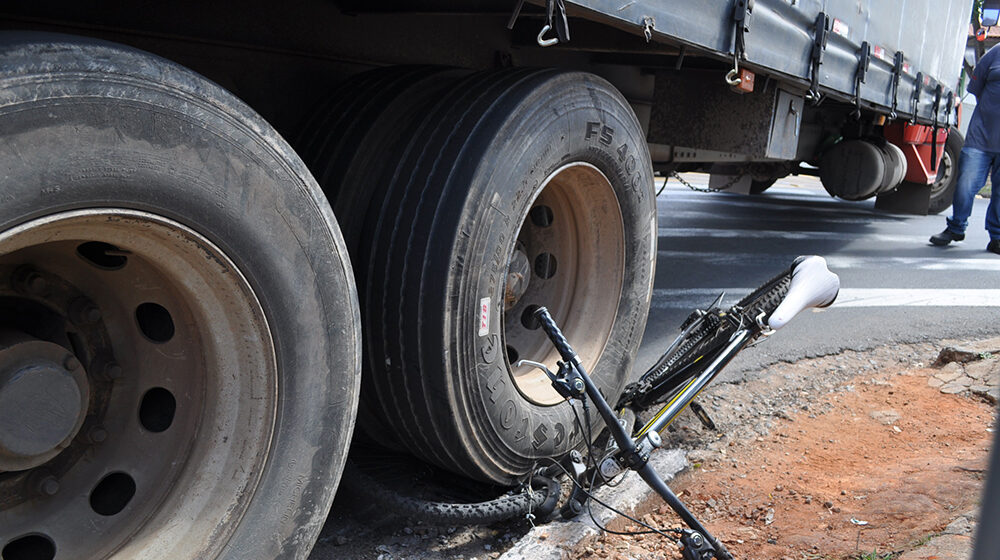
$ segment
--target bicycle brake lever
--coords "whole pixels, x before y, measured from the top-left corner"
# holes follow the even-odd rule
[[[518,368],[525,366],[525,365],[542,370],[550,380],[550,381],[555,382],[557,381],[555,374],[548,369],[544,364],[537,362],[525,359],[521,359],[514,364]]]
[[[585,384],[582,378],[571,365],[561,361],[558,362],[559,368],[559,374],[554,374],[543,364],[529,360],[520,360],[515,364],[516,368],[525,365],[539,369],[543,371],[549,379],[554,389],[565,399],[576,398],[582,397],[585,393]]]

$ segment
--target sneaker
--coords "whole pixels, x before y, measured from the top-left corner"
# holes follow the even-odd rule
[[[987,251],[997,254],[1000,254],[1000,239],[995,239],[990,241],[987,247]]]
[[[933,245],[940,246],[944,246],[953,241],[960,241],[964,240],[965,236],[964,234],[957,234],[946,229],[940,233],[933,235],[929,240]]]

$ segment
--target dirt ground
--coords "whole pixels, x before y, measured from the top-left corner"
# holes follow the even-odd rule
[[[765,416],[752,430],[723,436],[690,423],[678,427],[672,437],[695,448],[688,457],[697,463],[670,484],[709,529],[723,541],[736,558],[752,560],[873,558],[892,558],[921,547],[965,516],[974,518],[984,478],[995,415],[994,395],[975,390],[977,379],[989,378],[993,389],[1000,374],[1000,359],[983,351],[974,363],[931,368],[933,347],[887,349],[873,359],[860,356],[823,357],[777,367],[757,383],[763,402],[749,401],[748,410],[715,420],[723,427]],[[682,558],[677,546],[659,535],[623,536],[606,534],[587,538],[566,553],[569,558],[610,559]],[[644,522],[657,527],[677,526],[677,517],[656,499],[636,510]],[[714,394],[708,403],[756,394],[753,386],[740,388],[741,395]],[[625,532],[640,529],[636,524],[619,518],[611,527]],[[911,552],[903,558],[940,558]],[[805,382],[819,377],[830,379],[827,383]],[[962,538],[968,540],[970,531],[966,520]]]

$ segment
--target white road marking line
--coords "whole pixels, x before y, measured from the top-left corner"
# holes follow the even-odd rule
[[[797,214],[791,212],[776,212],[768,215],[768,220],[775,223],[798,223],[802,222],[828,224],[857,224],[869,226],[879,223],[895,223],[892,218],[880,217],[872,213],[833,213],[829,216],[817,216],[814,212],[810,214],[801,213],[802,209],[796,209]],[[689,219],[710,220],[714,223],[740,221],[745,222],[755,219],[751,216],[741,215],[720,214],[718,209],[710,208],[705,210],[677,209],[665,210],[661,208],[658,218],[669,222],[674,220]],[[835,236],[836,232],[830,235]]]
[[[722,306],[730,306],[753,290],[749,288],[668,289],[656,288],[653,292],[653,297],[651,303],[651,308],[660,309],[688,309],[703,308],[711,303],[720,294],[725,292],[725,297]]]
[[[957,258],[951,255],[943,255],[939,257],[863,257],[833,256],[827,258],[828,266],[832,268],[898,268],[902,270],[934,270],[947,271],[966,270],[989,271],[1000,271],[1000,258]]]
[[[913,243],[926,243],[929,236],[925,235],[912,236],[908,235],[897,235],[875,234],[867,232],[839,232],[835,234],[824,231],[798,231],[776,230],[742,229],[732,229],[722,230],[710,228],[680,228],[660,227],[658,231],[659,238],[775,238],[793,240],[818,240],[827,241],[851,238],[888,242]]]
[[[927,270],[954,271],[972,270],[979,271],[1000,271],[1000,257],[978,258],[957,258],[953,252],[939,257],[871,257],[825,256],[829,268],[835,272],[839,269],[866,268],[871,269]],[[684,261],[696,261],[714,265],[737,266],[747,266],[760,263],[769,259],[778,259],[779,255],[772,256],[748,253],[707,253],[660,250],[657,258]]]
[[[937,306],[960,307],[1000,307],[1000,289],[879,289],[843,289],[833,305],[837,307],[898,307],[903,306],[912,307]]]
[[[951,289],[869,288],[843,288],[840,292],[833,307],[978,307],[1000,307],[1000,289]],[[658,309],[692,309],[707,306],[722,292],[727,293],[723,305],[728,307],[751,292],[751,288],[704,288],[700,289],[655,289],[651,307]]]
[[[744,203],[737,201],[724,201],[720,203],[703,204],[687,202],[672,205],[663,204],[658,207],[658,219],[669,222],[672,220],[685,218],[685,212],[693,216],[696,212],[709,217],[713,220],[723,217],[741,218],[748,221],[759,221],[759,214],[764,214],[770,217],[789,215],[797,222],[805,217],[813,220],[825,221],[829,218],[841,218],[845,217],[866,219],[870,223],[893,224],[905,224],[906,222],[898,217],[885,214],[880,214],[870,209],[862,208],[833,208],[811,203],[807,206],[779,205],[767,205]],[[720,205],[724,205],[725,209],[720,211]],[[738,212],[740,208],[747,212]]]

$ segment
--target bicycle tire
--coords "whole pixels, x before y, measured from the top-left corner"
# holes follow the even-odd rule
[[[638,381],[627,386],[618,404],[618,408],[628,407],[637,410],[648,408],[668,400],[676,389],[697,375],[697,370],[690,367],[700,360],[707,359],[720,351],[735,332],[749,321],[765,323],[786,295],[791,282],[791,270],[801,260],[800,256],[789,269],[771,278],[742,299],[725,314],[720,314],[715,321],[709,316],[704,317],[708,322],[688,335],[687,339],[669,356],[665,355]]]
[[[556,481],[542,477],[533,477],[530,498],[528,492],[507,493],[494,499],[471,503],[438,501],[405,495],[387,486],[349,460],[344,471],[344,486],[363,490],[365,497],[379,503],[389,511],[430,524],[466,525],[489,524],[525,516],[531,514],[540,519],[547,518],[554,510],[562,489]]]
[[[627,403],[622,403],[620,407],[627,406],[637,411],[651,407],[667,400],[676,389],[697,375],[697,370],[691,367],[700,360],[707,358],[722,349],[737,328],[729,322],[719,322],[716,328],[707,330],[700,329],[674,352],[667,364],[652,376],[640,380],[631,392],[632,386],[628,387],[626,395]]]
[[[793,268],[805,257],[798,257],[789,269],[773,277],[742,299],[733,308],[738,308],[743,316],[755,320],[763,314],[761,321],[766,324],[766,322],[787,294],[791,281]]]

